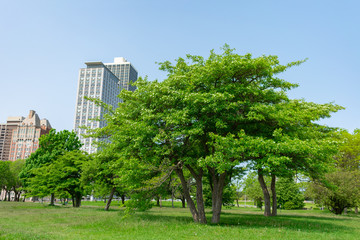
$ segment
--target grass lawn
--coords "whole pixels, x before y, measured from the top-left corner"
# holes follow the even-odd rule
[[[171,208],[171,202],[163,202],[163,208],[155,207],[147,212],[139,212],[129,218],[123,218],[123,211],[114,205],[108,213],[103,210],[105,204],[101,202],[84,202],[81,208],[75,209],[69,206],[59,206],[51,207],[38,203],[0,202],[0,239],[118,239],[122,238],[131,239],[255,239],[342,239],[360,239],[360,217],[353,214],[342,216],[336,216],[326,211],[312,210],[281,211],[277,217],[264,217],[259,209],[251,208],[224,208],[220,225],[202,225],[193,223],[189,210],[180,208],[181,203],[176,202],[176,208]],[[207,216],[210,221],[210,212]]]

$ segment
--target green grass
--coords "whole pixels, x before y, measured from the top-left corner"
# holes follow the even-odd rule
[[[118,239],[122,238],[131,239],[258,239],[358,239],[360,234],[360,217],[353,214],[342,216],[335,216],[327,211],[313,210],[300,210],[288,211],[282,210],[277,217],[264,217],[259,209],[251,208],[225,208],[221,217],[221,223],[217,225],[202,225],[193,223],[189,210],[180,208],[181,203],[176,202],[176,208],[171,208],[171,202],[163,201],[163,208],[155,207],[147,212],[139,212],[132,216],[124,219],[122,210],[114,205],[108,213],[103,210],[105,203],[101,202],[84,202],[82,208],[74,209],[69,206],[60,206],[50,207],[44,204],[34,203],[0,202],[0,239]],[[209,211],[207,216],[209,221],[211,216]]]

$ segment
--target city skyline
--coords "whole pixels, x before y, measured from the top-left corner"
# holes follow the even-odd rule
[[[217,52],[226,42],[240,54],[252,53],[255,57],[263,55],[278,55],[281,64],[297,60],[308,59],[304,64],[290,69],[279,76],[290,82],[298,83],[299,87],[289,92],[290,98],[299,98],[318,103],[334,102],[346,108],[320,123],[347,129],[351,131],[359,127],[358,120],[360,116],[360,99],[357,92],[360,87],[357,71],[360,61],[359,33],[356,29],[356,22],[360,22],[360,17],[356,11],[360,6],[359,1],[311,1],[307,0],[299,2],[277,1],[257,1],[251,2],[231,1],[224,3],[208,1],[182,1],[170,3],[166,1],[106,1],[101,4],[91,1],[25,1],[5,1],[0,12],[0,26],[3,36],[0,40],[0,51],[1,87],[0,101],[4,103],[0,108],[0,122],[5,122],[8,116],[16,116],[33,108],[42,116],[46,116],[57,131],[73,129],[74,109],[74,99],[77,93],[77,82],[78,70],[86,62],[96,61],[111,62],[114,56],[125,56],[128,61],[135,63],[141,77],[148,76],[149,80],[164,80],[167,74],[158,70],[158,65],[154,62],[172,61],[179,57],[185,58],[187,53],[207,57],[212,48]]]

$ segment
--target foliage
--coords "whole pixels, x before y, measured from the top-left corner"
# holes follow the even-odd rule
[[[11,174],[10,167],[10,161],[0,161],[0,187],[1,187],[0,189],[6,189],[7,187],[10,183]]]
[[[95,196],[102,197],[107,197],[114,187],[117,195],[125,195],[126,191],[125,185],[120,183],[119,179],[119,173],[122,167],[122,162],[119,157],[116,151],[111,148],[111,144],[104,144],[100,150],[92,156],[91,161],[85,162],[82,168],[83,174],[81,178],[82,184],[86,186],[86,190],[87,194],[91,194]]]
[[[345,131],[341,132],[340,139],[342,143],[339,147],[339,153],[335,157],[334,170],[326,175],[326,177],[317,181],[313,181],[309,190],[310,195],[313,197],[318,204],[324,205],[336,214],[341,214],[345,208],[352,207],[358,207],[360,204],[360,147],[360,132],[357,128],[352,135]]]
[[[15,196],[15,201],[19,201],[20,200],[20,196],[22,192],[22,182],[20,179],[19,175],[23,168],[25,164],[25,160],[21,159],[19,159],[10,163],[10,171],[12,176],[11,179],[11,190],[14,192]]]
[[[27,195],[32,196],[47,196],[55,193],[57,184],[54,180],[51,173],[54,167],[52,164],[61,156],[69,152],[80,149],[81,143],[75,132],[72,132],[65,130],[58,132],[53,128],[49,133],[40,137],[39,142],[39,148],[26,159],[24,168],[20,174],[20,177],[24,183],[25,189],[27,191]]]
[[[89,158],[87,154],[79,151],[80,150],[73,150],[75,151],[67,152],[61,156],[57,157],[56,161],[50,164],[46,164],[41,167],[37,168],[33,170],[34,176],[30,180],[29,185],[33,187],[31,193],[37,196],[42,197],[49,195],[50,191],[48,190],[50,189],[59,196],[63,198],[68,197],[72,198],[74,207],[79,207],[81,203],[81,199],[84,194],[84,186],[81,182],[80,179],[82,175],[82,165],[87,162]]]
[[[141,211],[140,212],[148,210],[152,208],[153,206],[153,202],[152,204],[151,198],[142,192],[141,193],[133,194],[130,200],[126,201],[126,207],[124,211],[124,217],[128,217],[134,214],[136,210],[137,211]]]
[[[326,174],[325,180],[325,184],[321,182],[317,181],[312,183],[309,189],[316,203],[322,205],[326,206],[330,211],[336,214],[342,214],[345,208],[355,207],[358,206],[360,197],[360,176],[358,172],[354,171],[351,172],[347,171],[340,170]]]
[[[19,159],[18,160],[11,162],[13,161],[0,161],[0,191],[3,190],[8,194],[12,191],[14,194],[14,201],[18,201],[20,200],[20,196],[22,192],[22,182],[20,181],[19,174],[23,168],[25,163],[25,160]],[[9,197],[8,200],[10,201]]]
[[[293,209],[300,209],[304,207],[304,195],[300,192],[299,187],[295,181],[291,178],[279,178],[277,182],[277,187],[276,191],[277,195],[277,204],[282,207],[281,208],[290,210]]]
[[[352,171],[355,170],[360,170],[360,129],[356,129],[353,134],[348,133],[347,131],[343,131],[341,137],[342,143],[339,148],[339,154],[335,157],[336,161],[336,167],[346,170]]]
[[[56,193],[61,194],[67,193],[73,198],[73,207],[80,207],[81,199],[85,192],[84,187],[80,180],[82,173],[82,167],[85,162],[89,161],[89,156],[85,153],[77,150],[73,150],[75,151],[68,152],[58,158],[56,162],[52,164],[51,173],[53,182],[57,184],[55,189]]]
[[[257,174],[254,172],[249,172],[246,176],[244,180],[244,186],[243,191],[247,198],[255,200],[254,201],[254,202],[258,208],[262,209],[263,205],[264,196],[259,182],[258,183]],[[269,180],[267,177],[266,182],[270,182],[270,178]]]

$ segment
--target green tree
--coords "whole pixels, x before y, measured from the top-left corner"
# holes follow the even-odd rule
[[[51,172],[52,180],[56,185],[55,191],[60,194],[65,192],[69,194],[72,198],[73,207],[80,207],[82,197],[85,191],[85,187],[80,180],[82,175],[82,168],[83,164],[89,161],[89,157],[86,153],[76,150],[67,152],[63,155],[58,157],[55,163],[51,164]]]
[[[312,196],[317,204],[326,206],[330,211],[336,214],[342,214],[345,208],[355,207],[358,206],[360,197],[360,177],[359,172],[355,171],[350,171],[339,170],[332,172],[325,175],[325,181],[315,181],[310,185],[309,190],[312,194]]]
[[[0,189],[4,190],[5,192],[5,199],[3,200],[7,200],[10,201],[10,193],[13,192],[14,194],[14,201],[20,201],[20,197],[22,192],[22,182],[20,181],[19,174],[23,167],[25,163],[25,160],[19,159],[18,160],[11,162],[13,161],[0,161]]]
[[[180,124],[176,128],[170,127],[165,138],[161,140],[175,143],[179,141],[179,136],[185,136],[183,146],[187,144],[193,149],[192,157],[187,157],[185,164],[196,180],[198,193],[197,203],[200,220],[204,218],[202,203],[202,179],[204,175],[204,168],[210,174],[212,182],[212,222],[216,224],[220,220],[223,192],[227,175],[231,175],[231,169],[241,162],[250,160],[253,156],[249,154],[244,157],[246,142],[242,141],[239,146],[230,147],[226,144],[222,145],[228,141],[232,143],[239,133],[249,134],[256,137],[259,133],[270,135],[269,123],[260,115],[265,109],[267,114],[269,110],[276,111],[270,107],[287,99],[284,91],[296,86],[273,76],[300,62],[291,63],[285,66],[280,65],[275,56],[265,56],[258,58],[253,58],[250,54],[242,56],[233,53],[231,49],[225,46],[223,54],[218,55],[212,52],[207,60],[199,56],[186,56],[192,63],[187,63],[180,57],[173,66],[169,61],[164,63],[160,66],[169,73],[168,78],[163,82],[169,86],[166,95],[166,100],[174,100],[174,107],[162,113],[167,116],[180,116],[177,120]],[[169,117],[162,122],[174,120]],[[180,134],[175,137],[173,133]],[[163,104],[169,105],[169,101]]]
[[[314,121],[330,115],[332,113],[342,108],[331,104],[322,104],[308,103],[297,100],[284,100],[277,104],[273,104],[263,105],[258,113],[257,120],[253,121],[255,132],[240,131],[237,135],[231,134],[225,137],[217,137],[217,141],[215,147],[223,150],[229,156],[229,152],[238,151],[239,154],[249,160],[251,164],[251,168],[257,171],[259,181],[263,191],[265,206],[264,216],[277,215],[276,190],[276,177],[290,177],[295,171],[300,172],[313,177],[319,177],[326,169],[327,164],[333,161],[332,156],[337,152],[337,142],[334,141],[335,129],[330,128],[313,123]],[[265,175],[271,177],[270,189],[266,184],[264,179]],[[271,210],[271,201],[272,203],[272,213]]]
[[[44,178],[40,179],[31,179],[37,176],[35,175],[41,173],[37,172],[43,170],[36,170],[44,166],[48,166],[55,162],[58,157],[63,155],[68,152],[80,149],[81,145],[80,141],[76,135],[76,133],[65,130],[58,132],[53,128],[49,133],[40,137],[39,142],[39,149],[30,155],[30,157],[26,160],[24,168],[20,173],[20,177],[24,183],[25,189],[28,193],[29,196],[46,196],[51,195],[51,205],[55,204],[54,203],[54,197],[56,185],[51,181],[52,177],[50,174],[43,173]]]
[[[82,168],[83,164],[89,161],[89,156],[85,153],[78,150],[67,152],[62,155],[58,156],[55,161],[49,164],[45,164],[40,167],[33,170],[34,176],[30,180],[30,184],[33,188],[33,193],[40,197],[47,196],[50,183],[52,187],[50,189],[54,191],[58,195],[63,197],[66,196],[70,196],[72,199],[73,207],[80,207],[82,197],[85,191],[85,187],[81,181],[81,178],[83,173]]]
[[[343,131],[341,133],[340,140],[339,153],[335,155],[335,162],[333,171],[325,176],[325,178],[318,180],[312,182],[308,191],[318,204],[325,205],[328,209],[336,214],[341,214],[345,208],[351,207],[355,207],[355,211],[358,212],[358,207],[360,203],[360,130],[356,129],[353,134]]]
[[[340,147],[339,151],[340,153],[336,158],[337,167],[343,169],[347,171],[352,171],[359,172],[354,174],[359,174],[360,170],[360,129],[355,129],[353,134],[351,134],[345,131],[342,132],[342,137],[343,143]],[[357,204],[355,207],[355,212],[358,213],[358,208],[360,204],[360,199],[357,200]]]
[[[357,170],[355,171],[360,170],[360,129],[356,129],[353,134],[348,133],[347,131],[343,131],[341,135],[342,144],[340,145],[339,150],[339,154],[335,157],[336,159],[336,167],[346,170],[352,171]]]
[[[15,161],[10,163],[10,168],[11,178],[9,186],[10,188],[11,186],[10,190],[14,192],[14,201],[20,201],[20,197],[22,193],[22,182],[20,179],[20,173],[22,170],[25,164],[25,160],[21,159],[19,159]]]
[[[0,161],[0,191],[2,191],[2,189],[5,193],[4,201],[6,201],[8,195],[8,201],[10,201],[10,192],[11,178],[10,161]]]
[[[291,178],[279,178],[277,182],[277,202],[278,206],[281,206],[281,208],[286,209],[300,209],[304,207],[304,196],[300,191],[299,187],[295,181]]]
[[[111,144],[104,144],[101,148],[101,150],[94,154],[91,160],[85,163],[82,168],[83,172],[81,179],[84,185],[87,185],[87,192],[95,196],[107,198],[107,202],[105,210],[109,210],[114,194],[116,194],[122,198],[122,202],[124,205],[126,190],[125,185],[121,184],[118,178],[119,177],[118,173],[122,166],[122,161],[118,159],[120,158],[115,150],[111,148]]]
[[[161,82],[139,79],[136,84],[138,88],[136,92],[122,91],[120,97],[123,101],[113,114],[105,115],[108,125],[102,132],[109,136],[129,166],[135,166],[151,172],[151,169],[163,170],[167,173],[175,171],[181,181],[184,194],[194,220],[201,223],[206,223],[203,189],[203,179],[209,173],[212,193],[212,223],[219,223],[226,179],[233,177],[232,169],[243,162],[252,162],[252,167],[258,172],[259,180],[263,188],[265,203],[265,215],[270,215],[270,194],[264,183],[264,176],[269,175],[272,179],[273,203],[276,207],[275,177],[285,175],[288,171],[298,170],[319,172],[331,151],[331,143],[326,139],[334,130],[312,123],[342,108],[332,104],[317,104],[288,99],[285,92],[297,86],[275,76],[289,68],[303,62],[301,61],[281,65],[276,56],[262,56],[255,59],[249,54],[243,56],[236,54],[226,45],[222,54],[216,54],[212,50],[208,59],[198,56],[187,55],[187,60],[179,57],[174,64],[167,61],[160,64],[160,69],[168,72],[168,78]],[[188,170],[195,181],[196,190],[195,199],[191,196],[184,173],[184,169]],[[313,157],[319,158],[315,162]]]

